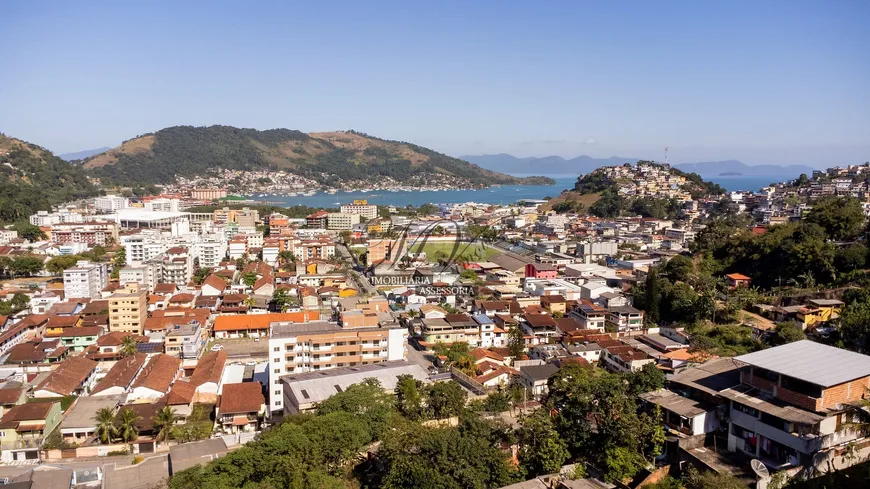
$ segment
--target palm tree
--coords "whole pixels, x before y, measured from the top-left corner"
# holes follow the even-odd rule
[[[123,357],[131,356],[138,352],[137,343],[136,339],[131,335],[126,335],[122,340],[120,351]]]
[[[117,417],[118,430],[121,438],[124,442],[131,442],[138,438],[139,433],[135,423],[142,418],[128,408],[120,410]]]
[[[111,408],[101,408],[96,413],[93,419],[96,421],[96,427],[95,434],[101,443],[108,444],[117,436],[118,430],[115,424],[115,416]]]
[[[168,439],[174,425],[180,418],[180,417],[176,415],[176,411],[169,406],[165,406],[157,412],[153,418],[154,427],[157,431],[156,440],[158,443]]]

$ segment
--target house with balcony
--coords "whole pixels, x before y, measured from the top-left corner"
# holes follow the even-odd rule
[[[807,340],[803,340],[735,357],[740,374],[740,384],[720,391],[719,395],[729,402],[728,449],[759,459],[773,470],[794,467],[825,468],[834,458],[839,468],[849,463],[841,455],[853,442],[859,459],[865,459],[870,453],[870,445],[852,423],[855,411],[867,396],[870,385],[870,356],[865,355]]]
[[[254,432],[259,430],[266,410],[266,402],[262,392],[262,386],[259,381],[223,385],[222,392],[216,410],[216,423],[224,433]]]
[[[656,360],[648,354],[641,350],[629,345],[622,345],[618,346],[606,347],[601,351],[599,363],[608,371],[619,373],[628,373],[640,371],[644,365],[651,363],[655,364]]]
[[[602,331],[604,330],[608,313],[608,310],[595,303],[588,299],[580,299],[569,313],[569,317],[576,319],[580,325],[578,329],[592,329]]]
[[[39,452],[46,435],[50,433],[57,427],[61,420],[61,407],[59,402],[36,402],[13,406],[0,419],[0,461],[7,463],[16,461],[39,460]]]
[[[644,317],[644,312],[630,306],[619,306],[610,308],[607,317],[605,326],[611,331],[620,332],[624,332],[637,331],[643,329]]]

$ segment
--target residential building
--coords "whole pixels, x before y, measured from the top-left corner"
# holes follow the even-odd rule
[[[727,274],[726,277],[727,286],[731,289],[739,287],[749,287],[751,283],[751,278],[742,274],[738,273]]]
[[[126,283],[126,284],[111,295],[108,300],[109,306],[109,331],[132,333],[142,335],[147,313],[147,291],[136,282]]]
[[[191,190],[191,198],[198,200],[215,200],[225,198],[227,197],[227,193],[226,189],[219,189],[215,188],[213,189],[195,189]]]
[[[203,325],[194,320],[189,324],[180,325],[176,324],[166,331],[164,339],[164,350],[166,354],[178,357],[184,359],[194,359],[198,357],[207,340],[207,334]]]
[[[559,367],[553,364],[542,363],[538,365],[531,365],[520,367],[520,373],[519,380],[530,392],[534,398],[538,398],[544,395],[548,392],[547,387],[548,379],[558,372]]]
[[[6,411],[0,421],[0,461],[7,463],[13,462],[34,461],[40,459],[39,452],[46,435],[55,430],[61,421],[61,409],[60,402],[43,402],[27,403],[15,406]]]
[[[408,330],[396,324],[386,327],[367,327],[349,328],[325,321],[312,321],[299,323],[283,322],[274,322],[270,324],[269,348],[270,356],[270,411],[280,411],[284,409],[282,393],[278,392],[281,375],[327,370],[340,367],[355,367],[395,360],[405,360],[407,353]]]
[[[108,285],[108,266],[104,263],[92,263],[86,260],[82,260],[77,262],[76,266],[66,269],[63,274],[64,286],[64,295],[66,299],[81,298],[91,299],[100,297],[102,290]]]
[[[105,246],[107,242],[118,239],[118,227],[116,223],[112,222],[82,222],[80,223],[63,223],[53,224],[51,230],[51,240],[53,244],[63,245],[73,243],[85,243],[90,246],[98,245]]]
[[[346,214],[355,214],[360,216],[362,220],[371,220],[377,218],[378,216],[377,206],[373,204],[368,204],[366,200],[356,200],[351,204],[340,205],[340,212]]]
[[[612,331],[623,332],[638,331],[643,329],[644,317],[644,312],[630,306],[619,306],[610,308],[607,317],[607,324]]]
[[[377,364],[371,364],[354,367],[335,368],[330,370],[280,376],[271,386],[273,405],[269,407],[274,411],[281,411],[285,415],[311,411],[319,403],[338,393],[342,392],[352,385],[357,384],[366,379],[373,378],[379,381],[385,392],[393,392],[400,375],[409,375],[425,384],[429,382],[428,373],[419,365],[402,360],[392,360]]]
[[[330,214],[326,211],[318,211],[306,217],[306,226],[310,228],[317,229],[326,229],[328,224],[328,217],[326,217]]]
[[[601,353],[600,360],[600,364],[606,369],[612,372],[623,373],[627,373],[640,371],[644,365],[651,363],[655,364],[656,360],[646,353],[630,345],[623,345],[621,346],[615,346],[605,347]]]
[[[332,230],[351,230],[355,224],[359,224],[360,220],[360,215],[356,214],[349,214],[340,212],[338,213],[328,213],[327,218],[327,229]]]
[[[52,398],[86,394],[93,384],[97,366],[97,362],[80,356],[69,358],[60,363],[40,384],[34,387],[33,396],[37,398]]]
[[[850,425],[854,411],[865,396],[870,382],[870,356],[864,355],[806,340],[783,345],[733,358],[740,370],[740,384],[718,393],[730,402],[728,449],[746,454],[774,467],[791,466],[807,466],[822,470],[835,457],[840,464],[839,450],[861,438],[861,434]],[[866,458],[870,450],[866,445],[857,447],[856,460]]]
[[[129,199],[123,196],[111,195],[96,197],[94,203],[95,210],[101,213],[105,213],[109,214],[121,209],[129,207]]]
[[[266,401],[262,393],[262,386],[259,381],[223,385],[222,392],[216,410],[217,423],[224,433],[254,432],[259,430],[262,421],[266,413]]]

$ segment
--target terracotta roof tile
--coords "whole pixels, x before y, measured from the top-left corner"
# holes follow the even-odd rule
[[[220,399],[219,410],[221,414],[229,414],[259,412],[265,401],[262,391],[262,386],[258,381],[233,384],[227,384],[223,386]]]
[[[94,388],[90,394],[94,394],[113,387],[121,387],[125,389],[129,386],[147,359],[147,355],[142,353],[138,353],[120,360],[111,368],[107,374]]]
[[[36,391],[45,390],[65,396],[72,394],[79,387],[80,387],[96,368],[98,362],[82,357],[72,357],[63,362],[52,372],[34,390]]]
[[[167,393],[171,385],[175,380],[181,365],[181,360],[177,358],[164,354],[158,354],[151,358],[151,359],[142,370],[133,385],[133,388],[140,387],[145,387],[158,392]]]

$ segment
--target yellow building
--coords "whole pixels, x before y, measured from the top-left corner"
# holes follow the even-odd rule
[[[800,309],[797,314],[797,318],[802,324],[804,329],[817,327],[831,320],[839,318],[844,304],[842,301],[831,299],[811,299],[806,306]]]
[[[133,333],[141,335],[143,331],[145,320],[147,316],[147,291],[135,282],[125,284],[123,288],[119,289],[108,299],[109,303],[109,329],[112,333],[116,331]]]

